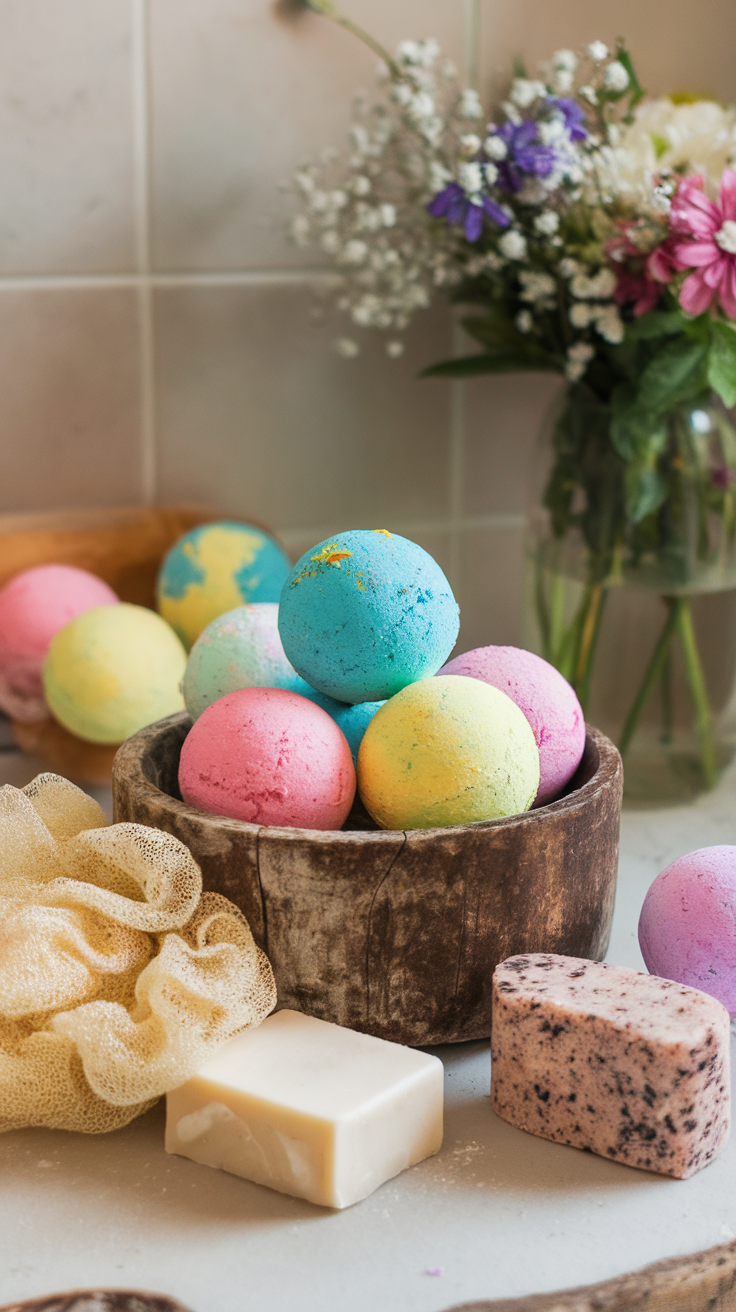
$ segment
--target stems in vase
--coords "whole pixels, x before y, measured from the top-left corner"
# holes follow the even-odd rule
[[[713,787],[717,778],[717,768],[713,719],[693,626],[690,597],[680,597],[677,603],[677,627],[684,658],[687,676],[695,707],[695,720],[696,732],[700,740],[703,766],[707,787]]]
[[[619,744],[619,749],[623,757],[627,750],[639,721],[642,712],[658,677],[663,670],[669,654],[670,644],[677,626],[677,599],[665,598],[669,613],[642,681],[624,725]]]

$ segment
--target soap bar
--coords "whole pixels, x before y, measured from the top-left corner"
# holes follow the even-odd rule
[[[542,953],[515,956],[498,965],[493,975],[491,1100],[497,1114],[522,1130],[633,1166],[684,1179],[710,1163],[722,1150],[728,1136],[730,1109],[729,1014],[719,1002],[699,990],[622,967],[570,957]]]
[[[166,1150],[324,1206],[344,1209],[370,1194],[382,1183],[440,1149],[443,1130],[443,1065],[437,1057],[284,1009],[229,1041],[185,1084],[167,1095]]]

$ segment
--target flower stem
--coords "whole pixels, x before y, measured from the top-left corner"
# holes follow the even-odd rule
[[[601,620],[607,592],[603,584],[597,583],[590,589],[585,616],[582,627],[573,680],[573,686],[578,694],[582,707],[585,712],[590,689],[594,655],[600,630]]]
[[[711,787],[716,783],[717,769],[713,718],[696,641],[692,619],[690,597],[680,597],[676,603],[677,627],[684,658],[686,672],[695,708],[695,727],[701,746],[703,769],[707,787]]]
[[[665,598],[669,613],[633,704],[625,722],[619,743],[619,749],[623,757],[627,751],[643,710],[658,676],[665,666],[671,643],[677,624],[679,601],[671,598]]]
[[[341,14],[335,7],[330,0],[304,0],[306,6],[315,12],[333,21],[344,28],[357,38],[369,48],[386,64],[393,79],[399,79],[401,75],[399,67],[384,47],[362,28]]]

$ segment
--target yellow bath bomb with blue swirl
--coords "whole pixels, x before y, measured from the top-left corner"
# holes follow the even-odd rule
[[[528,810],[536,797],[540,777],[539,754],[533,733],[525,716],[504,692],[477,680],[462,676],[436,676],[405,687],[376,712],[367,727],[358,752],[358,780],[360,795],[367,810],[381,828],[398,830],[444,827],[494,819]]]
[[[291,569],[289,560],[277,542],[259,528],[236,522],[224,521],[200,526],[185,534],[164,557],[157,581],[157,606],[160,614],[175,630],[188,650],[212,620],[247,603],[278,602],[282,586]]]
[[[82,739],[96,743],[118,744],[147,725],[185,708],[180,686],[187,660],[185,649],[171,627],[157,613],[140,606],[123,603],[93,608],[82,613],[58,632],[52,641],[43,671],[44,693],[52,713],[63,726]]]

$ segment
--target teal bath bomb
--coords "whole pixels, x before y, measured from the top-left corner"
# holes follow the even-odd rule
[[[183,691],[186,707],[193,720],[198,719],[205,709],[223,696],[246,687],[275,687],[298,693],[320,706],[335,718],[340,711],[350,709],[312,688],[295,671],[284,653],[278,629],[278,605],[274,603],[254,603],[233,609],[213,620],[198,637],[190,652],[183,682]]]
[[[297,562],[282,588],[278,627],[288,660],[309,684],[339,701],[354,703],[386,700],[412,682],[435,675],[454,645],[459,629],[459,610],[448,582],[438,564],[419,545],[385,530],[350,530],[316,545]]]
[[[374,701],[348,705],[337,703],[337,709],[329,712],[347,739],[353,759],[356,766],[359,748],[367,728],[376,712],[384,705],[385,701]]]
[[[224,521],[201,526],[184,535],[167,554],[162,564],[157,583],[157,604],[159,612],[176,631],[188,649],[213,619],[245,603],[266,602],[277,603],[282,585],[290,570],[288,558],[275,540],[258,528],[236,522]]]

